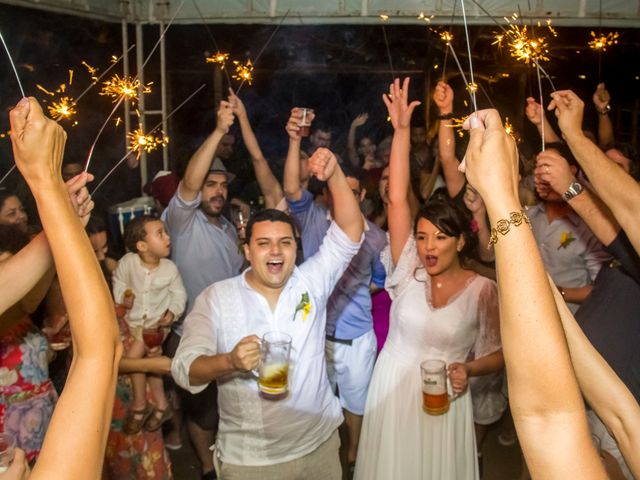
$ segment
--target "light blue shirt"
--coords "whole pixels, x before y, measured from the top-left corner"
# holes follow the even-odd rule
[[[572,288],[582,287],[593,283],[603,263],[610,260],[611,256],[605,251],[602,245],[578,215],[572,212],[549,223],[543,203],[528,208],[527,214],[546,269],[557,286]],[[575,313],[579,306],[578,304],[568,303],[569,308]],[[565,240],[563,244],[563,233]]]
[[[367,220],[367,227],[361,248],[352,260],[337,284],[329,299],[327,307],[327,335],[344,340],[352,340],[368,332],[373,328],[370,284],[373,283],[379,287],[383,287],[386,275],[384,267],[380,260],[380,254],[387,242],[385,233],[378,226]],[[302,198],[297,201],[287,200],[290,211],[298,223],[301,233],[304,258],[306,259],[314,255],[318,250],[330,224],[330,217],[326,208],[314,202],[310,192],[303,190]]]
[[[200,192],[193,201],[187,201],[180,197],[180,186],[176,192],[162,216],[171,237],[171,258],[175,262],[182,277],[188,298],[185,312],[189,312],[193,306],[195,299],[205,288],[214,283],[238,275],[243,264],[243,257],[240,252],[238,239],[235,227],[224,217],[220,217],[220,226],[212,224],[200,209],[201,197]]]

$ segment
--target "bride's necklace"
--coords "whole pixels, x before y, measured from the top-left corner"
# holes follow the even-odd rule
[[[443,283],[438,281],[435,285],[437,286],[435,287],[439,289],[442,288],[443,284]]]

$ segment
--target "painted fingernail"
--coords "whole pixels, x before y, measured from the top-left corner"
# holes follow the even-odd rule
[[[469,119],[470,128],[472,129],[481,127],[482,126],[482,122],[476,115],[472,115]]]

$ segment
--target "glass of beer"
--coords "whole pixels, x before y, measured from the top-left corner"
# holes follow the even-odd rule
[[[14,458],[15,448],[15,440],[13,436],[9,433],[5,432],[6,433],[0,433],[0,474],[5,472],[9,467]]]
[[[441,360],[430,359],[420,363],[422,383],[423,411],[431,415],[441,415],[447,413],[449,409],[450,400],[452,400],[456,397],[451,398],[448,394],[447,385],[447,378],[446,363]]]
[[[258,368],[258,386],[261,396],[266,399],[273,400],[281,399],[287,396],[288,386],[289,360],[292,340],[291,336],[283,332],[272,331],[265,333],[262,339],[262,358]]]
[[[314,113],[313,109],[302,107],[300,108],[301,114],[301,119],[298,125],[300,128],[300,133],[301,137],[309,137],[311,122],[313,111]]]
[[[160,327],[154,328],[147,328],[143,330],[142,334],[145,345],[150,349],[160,346],[163,342],[164,338],[164,329]]]

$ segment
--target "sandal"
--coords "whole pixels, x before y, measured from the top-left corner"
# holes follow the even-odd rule
[[[168,406],[163,410],[154,407],[153,413],[145,420],[144,427],[146,431],[151,432],[158,430],[163,424],[173,416],[173,412],[169,406]]]
[[[123,432],[129,435],[136,434],[140,432],[150,416],[152,415],[153,411],[152,407],[147,404],[143,410],[136,410],[130,409],[127,414],[123,426]]]

